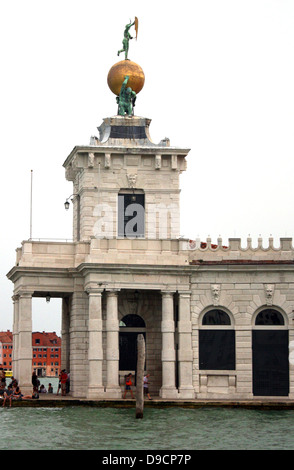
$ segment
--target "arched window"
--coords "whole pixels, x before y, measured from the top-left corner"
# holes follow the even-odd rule
[[[225,312],[221,310],[218,309],[214,309],[209,311],[204,315],[202,322],[203,325],[230,325],[231,323],[229,315]]]
[[[141,328],[145,328],[145,323],[143,319],[138,315],[134,314],[129,314],[125,316],[124,316],[120,322],[120,327],[124,327]]]
[[[235,370],[235,331],[232,326],[230,316],[224,311],[220,309],[212,309],[205,313],[202,320],[199,331],[199,369],[204,370]]]
[[[272,309],[265,309],[260,312],[257,316],[255,321],[255,325],[265,326],[268,325],[268,326],[272,325],[279,326],[283,326],[284,324],[284,319],[281,313],[276,310]]]

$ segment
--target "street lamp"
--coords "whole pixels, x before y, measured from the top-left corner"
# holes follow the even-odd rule
[[[75,194],[73,194],[67,198],[64,204],[66,210],[68,210],[70,206],[69,198],[70,200],[70,198],[78,195]]]

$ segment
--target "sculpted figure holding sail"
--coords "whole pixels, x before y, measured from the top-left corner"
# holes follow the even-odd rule
[[[125,26],[124,35],[123,42],[122,40],[123,46],[123,48],[122,49],[118,51],[117,55],[120,55],[121,52],[125,52],[125,60],[128,60],[129,42],[130,39],[133,39],[129,32],[130,28],[135,25],[136,37],[137,40],[138,28],[138,19],[136,16],[134,22],[131,22]]]

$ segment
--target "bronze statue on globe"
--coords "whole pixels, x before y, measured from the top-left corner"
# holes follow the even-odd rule
[[[123,45],[123,49],[119,50],[117,54],[119,56],[121,52],[125,52],[125,59],[113,65],[109,71],[107,80],[110,90],[116,95],[116,99],[118,106],[118,115],[123,116],[130,116],[134,115],[134,108],[137,95],[143,87],[145,79],[144,73],[141,67],[137,64],[128,59],[129,43],[130,39],[133,39],[130,33],[130,28],[135,25],[136,37],[137,40],[138,28],[138,19],[136,16],[134,21],[130,21],[125,27],[124,32]]]
[[[131,22],[125,26],[124,35],[123,42],[122,40],[123,45],[123,49],[119,50],[117,54],[119,56],[121,52],[125,52],[125,60],[128,60],[129,42],[130,39],[134,39],[133,38],[130,34],[129,31],[132,26],[135,25],[136,37],[137,40],[138,26],[138,19],[136,16],[134,22]]]

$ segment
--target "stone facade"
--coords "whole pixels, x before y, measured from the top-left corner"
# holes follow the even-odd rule
[[[116,116],[105,120],[99,129],[100,137],[91,139],[91,145],[74,148],[64,163],[66,178],[73,182],[73,242],[24,241],[17,251],[16,264],[7,275],[14,284],[14,321],[13,328],[14,348],[13,371],[25,392],[31,390],[31,306],[33,297],[53,296],[63,298],[62,317],[62,367],[70,371],[72,396],[96,399],[121,397],[124,373],[134,370],[134,339],[138,333],[144,333],[146,344],[146,369],[151,377],[150,393],[169,399],[252,398],[267,395],[293,397],[293,367],[288,359],[285,372],[285,357],[279,358],[279,351],[288,351],[293,341],[294,284],[292,239],[283,238],[279,248],[274,248],[272,239],[265,249],[261,241],[253,248],[250,238],[245,249],[239,239],[231,238],[226,248],[220,239],[215,247],[209,239],[204,242],[180,239],[179,214],[180,173],[186,170],[186,156],[190,150],[171,147],[168,138],[157,144],[152,143],[149,133],[150,119]],[[266,385],[261,377],[280,374],[280,368],[282,389],[275,382]],[[275,356],[270,356],[271,351],[277,351],[277,370],[261,364],[263,356],[275,363]]]

